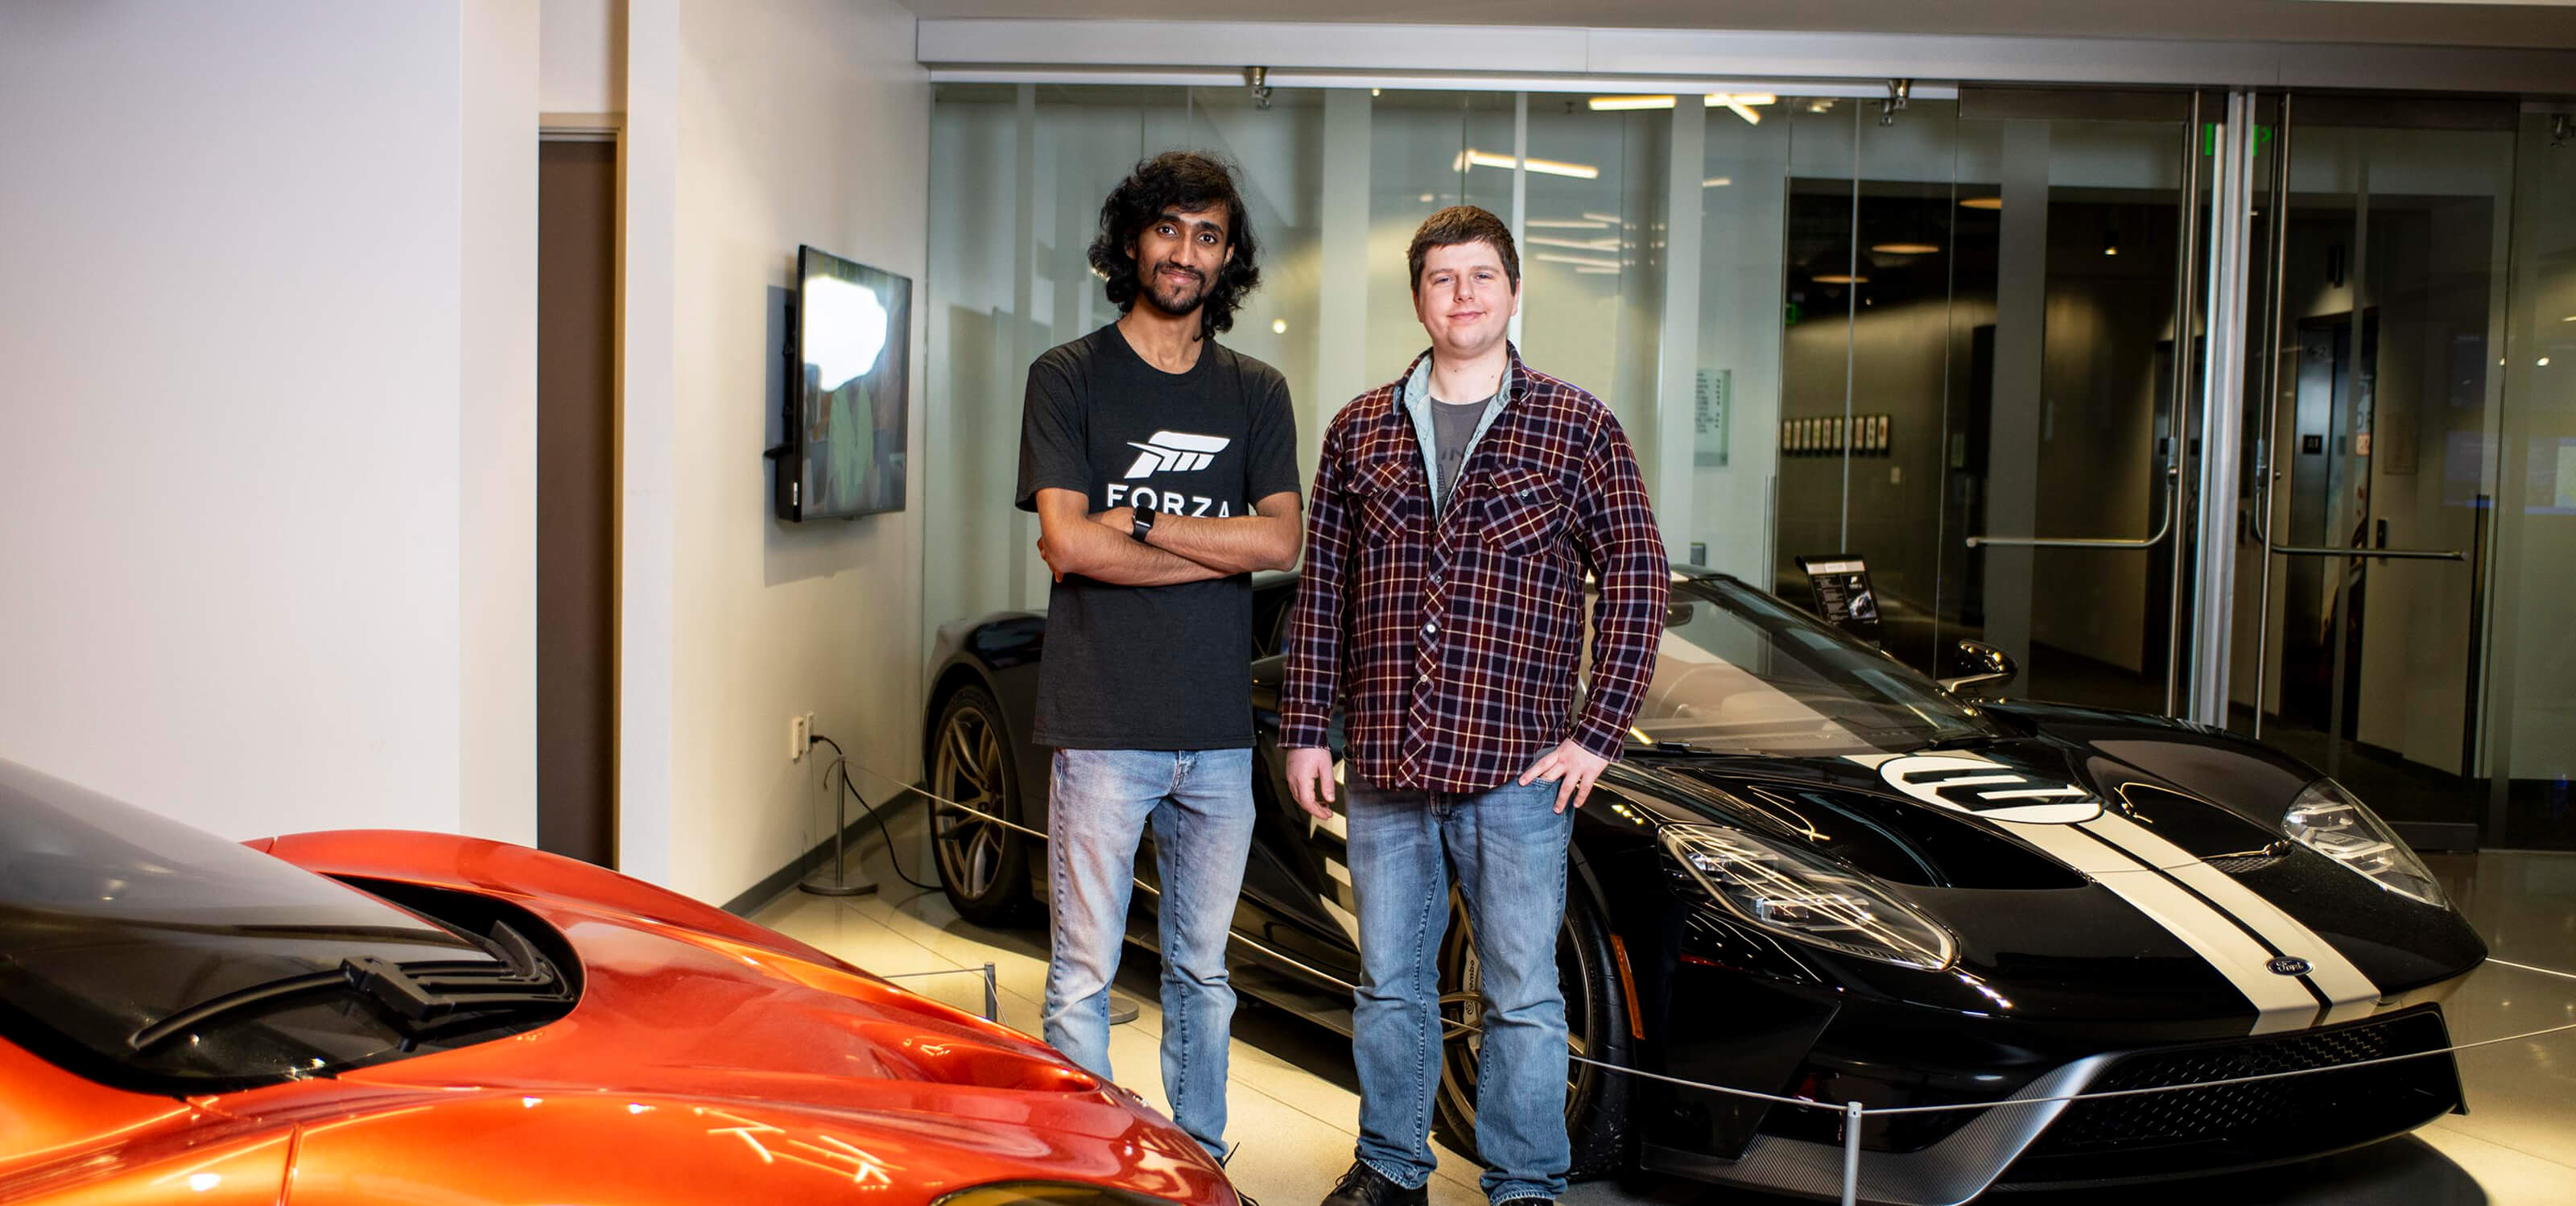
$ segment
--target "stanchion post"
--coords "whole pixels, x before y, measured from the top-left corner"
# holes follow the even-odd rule
[[[982,971],[984,994],[984,1016],[988,1021],[999,1022],[999,1016],[996,966],[994,962],[987,961],[982,966]]]
[[[1861,1132],[1864,1110],[1861,1102],[1855,1100],[1845,1103],[1843,1166],[1841,1206],[1855,1206],[1857,1201]]]

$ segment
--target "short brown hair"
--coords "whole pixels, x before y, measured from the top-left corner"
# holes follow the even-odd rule
[[[1418,295],[1424,263],[1428,252],[1436,248],[1485,241],[1498,252],[1511,285],[1517,289],[1521,279],[1519,259],[1509,227],[1491,212],[1475,206],[1459,205],[1439,210],[1424,221],[1413,236],[1408,255],[1412,291]]]

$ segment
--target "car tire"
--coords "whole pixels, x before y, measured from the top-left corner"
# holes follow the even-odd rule
[[[934,722],[927,766],[937,871],[944,894],[961,918],[983,925],[1000,925],[1018,919],[1033,903],[1027,859],[1033,840],[1023,833],[950,805],[952,801],[1024,825],[1018,774],[999,706],[984,688],[967,685],[948,697]]]
[[[1628,996],[1606,920],[1574,874],[1569,874],[1568,905],[1557,948],[1560,979],[1564,992],[1571,1053],[1623,1067],[1633,1064]],[[1471,930],[1462,902],[1453,894],[1450,922],[1440,955],[1440,1009],[1443,1031],[1441,1083],[1435,1097],[1434,1134],[1451,1149],[1483,1163],[1474,1143],[1478,1036],[1471,1026],[1482,1009]],[[1633,1088],[1630,1077],[1581,1062],[1570,1062],[1566,1113],[1571,1149],[1570,1180],[1618,1172],[1626,1164]]]

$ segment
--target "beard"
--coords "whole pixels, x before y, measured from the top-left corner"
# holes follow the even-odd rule
[[[1173,267],[1166,262],[1153,266],[1143,293],[1158,310],[1175,317],[1184,316],[1197,311],[1204,301],[1209,288],[1204,275],[1195,275],[1188,281],[1177,283],[1170,282],[1163,276],[1164,268]]]

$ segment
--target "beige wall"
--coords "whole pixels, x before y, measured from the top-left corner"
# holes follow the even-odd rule
[[[223,6],[11,5],[0,11],[0,392],[0,754],[235,837],[329,826],[396,826],[515,835],[533,831],[524,730],[508,731],[529,706],[529,571],[505,512],[525,483],[532,380],[532,275],[508,213],[533,214],[534,146],[498,106],[533,92],[534,29],[506,3],[351,4],[268,0]]]
[[[778,409],[780,313],[800,242],[913,278],[915,316],[923,310],[929,84],[911,60],[913,19],[889,0],[781,0],[765,3],[638,3],[630,7],[628,101],[636,141],[671,136],[668,163],[629,164],[628,516],[626,574],[630,616],[667,604],[667,618],[627,632],[627,806],[620,817],[629,870],[718,903],[747,889],[830,834],[830,799],[818,757],[791,764],[786,754],[789,716],[806,711],[862,765],[907,782],[918,773],[920,490],[903,513],[790,525],[771,519],[766,447]],[[668,241],[634,242],[638,209],[659,207],[668,196]],[[911,449],[920,448],[922,339],[914,319]],[[632,317],[640,305],[668,315],[668,341],[654,344]],[[895,788],[861,773],[855,782],[879,803]],[[639,275],[669,282],[658,298],[633,289]],[[634,746],[665,740],[667,755]]]

